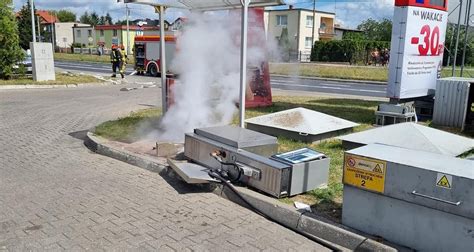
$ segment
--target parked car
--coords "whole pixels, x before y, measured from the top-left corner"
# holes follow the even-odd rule
[[[26,50],[28,51],[25,51],[25,55],[26,55],[24,60],[13,66],[14,71],[15,73],[19,73],[20,69],[20,66],[23,66],[26,72],[24,73],[28,74],[32,74],[32,59],[30,50]]]

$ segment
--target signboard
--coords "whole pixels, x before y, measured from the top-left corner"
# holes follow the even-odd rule
[[[356,155],[346,154],[345,156],[343,180],[344,184],[350,185],[367,190],[382,193],[384,193],[384,188],[386,169],[386,163],[385,161],[357,156]]]
[[[396,6],[395,9],[392,33],[390,64],[389,81],[387,92],[387,97],[398,99],[421,97],[434,94],[437,79],[441,77],[441,73],[448,14],[445,10],[415,6]],[[417,2],[422,2],[425,0],[417,0]]]

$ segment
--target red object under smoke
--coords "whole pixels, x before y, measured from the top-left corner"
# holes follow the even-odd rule
[[[263,61],[256,65],[248,65],[247,69],[246,108],[265,107],[272,105],[272,97],[270,79],[269,66],[266,54],[267,50],[264,23],[264,8],[249,8],[248,31],[248,48],[255,47],[266,53]],[[160,40],[160,36],[137,36],[135,39],[135,49],[134,51],[136,60],[135,65],[135,70],[139,73],[147,73],[153,75],[158,76],[160,71],[159,46]],[[177,47],[177,38],[173,36],[166,36],[167,60],[167,64],[171,62]],[[168,91],[167,98],[168,107],[174,105],[173,85],[175,81],[175,76],[167,74],[167,89]],[[240,23],[240,9],[232,12],[235,17],[235,21]],[[236,37],[236,43],[240,43],[240,30]]]

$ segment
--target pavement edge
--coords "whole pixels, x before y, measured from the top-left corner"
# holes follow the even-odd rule
[[[248,201],[261,211],[273,219],[278,220],[280,224],[289,228],[295,229],[308,235],[317,237],[335,245],[344,251],[409,251],[409,249],[392,244],[383,244],[373,239],[369,236],[318,215],[306,212],[300,212],[285,204],[277,200],[243,187],[236,187],[239,193]],[[149,157],[123,150],[118,149],[108,145],[106,140],[89,131],[86,135],[85,144],[91,151],[106,156],[143,168],[150,171],[159,173],[163,176],[168,176],[168,174],[163,172],[168,170],[168,164]],[[213,191],[217,195],[234,202],[244,207],[250,208],[229,189],[220,183]]]

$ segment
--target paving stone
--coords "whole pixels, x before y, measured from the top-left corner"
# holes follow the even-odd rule
[[[131,111],[159,104],[159,88],[155,91],[140,89],[130,92],[121,92],[114,86],[82,87],[72,89],[30,90],[0,91],[0,250],[21,251],[65,250],[70,251],[98,250],[183,251],[228,251],[284,250],[293,247],[300,251],[323,249],[319,245],[263,218],[248,210],[213,194],[199,191],[194,192],[192,187],[182,183],[113,159],[93,153],[84,146],[83,139],[85,132],[102,122],[124,116]],[[178,189],[194,193],[178,193]]]

